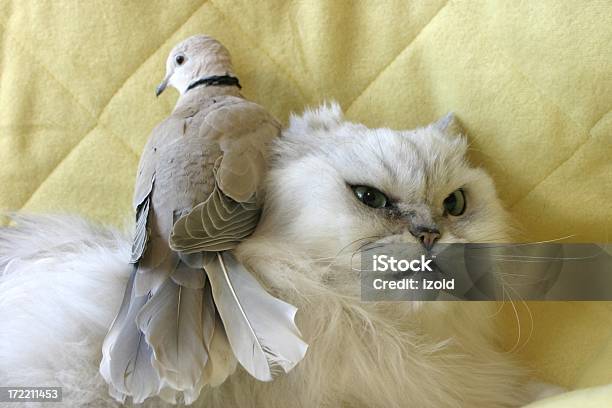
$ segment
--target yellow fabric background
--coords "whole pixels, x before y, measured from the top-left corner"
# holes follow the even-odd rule
[[[409,128],[429,122],[449,111],[455,111],[471,137],[474,161],[488,169],[496,180],[501,197],[534,241],[574,235],[574,241],[608,241],[612,218],[612,5],[608,0],[579,2],[570,0],[508,1],[304,1],[190,0],[133,2],[115,1],[0,1],[0,210],[79,212],[102,222],[120,224],[131,216],[130,200],[138,157],[152,127],[172,109],[176,96],[169,92],[156,100],[153,89],[163,75],[165,55],[176,42],[197,32],[216,36],[231,50],[246,96],[266,106],[284,123],[289,113],[330,98],[338,100],[349,118],[373,126]],[[612,305],[605,303],[531,304],[535,325],[530,337],[527,311],[519,306],[522,325],[518,354],[541,378],[573,388],[612,383]],[[612,407],[612,388],[604,387],[564,395],[550,404],[568,406],[590,399]],[[507,307],[501,315],[506,329],[506,346],[511,350],[518,337],[513,311]]]

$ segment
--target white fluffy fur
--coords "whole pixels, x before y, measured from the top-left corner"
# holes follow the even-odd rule
[[[238,254],[276,295],[298,306],[298,324],[310,345],[306,358],[289,374],[269,383],[259,383],[240,370],[218,389],[205,389],[196,406],[243,407],[516,407],[531,399],[523,389],[524,377],[508,355],[496,349],[490,305],[475,303],[361,303],[358,278],[350,267],[350,256],[364,241],[413,242],[415,238],[406,233],[408,221],[399,217],[389,217],[358,202],[346,184],[367,184],[394,196],[402,210],[418,212],[436,221],[441,229],[443,242],[504,240],[506,216],[496,196],[491,180],[482,170],[471,168],[465,160],[466,143],[460,136],[452,136],[444,123],[413,131],[374,130],[344,121],[336,104],[292,118],[290,126],[276,149],[274,163],[269,177],[265,212],[256,234],[239,247]],[[26,217],[17,219],[17,228],[0,229],[0,378],[1,385],[58,385],[64,387],[64,405],[110,407],[113,403],[98,372],[101,342],[119,304],[129,272],[130,239],[71,217]],[[461,186],[468,196],[468,211],[454,220],[442,214],[442,199]],[[146,405],[163,405],[158,399]]]

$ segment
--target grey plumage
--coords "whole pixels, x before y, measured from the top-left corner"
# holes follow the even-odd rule
[[[131,395],[135,403],[140,403],[150,396],[155,394],[158,390],[159,377],[152,365],[152,350],[145,340],[144,335],[138,328],[136,324],[136,316],[147,301],[147,296],[135,296],[133,286],[135,274],[131,274],[119,312],[112,324],[103,344],[103,356],[100,367],[100,372],[109,384],[109,393],[115,398],[123,402],[127,395]]]
[[[160,90],[168,84],[176,87],[181,94],[173,113],[153,130],[140,161],[133,202],[137,214],[131,261],[135,267],[120,310],[105,339],[100,370],[115,397],[120,400],[131,395],[136,403],[156,394],[169,402],[178,403],[181,393],[186,404],[195,401],[204,385],[218,386],[235,371],[237,359],[247,371],[260,380],[270,380],[276,366],[288,371],[304,356],[306,348],[294,323],[295,308],[267,294],[254,277],[228,252],[253,232],[257,225],[261,210],[260,190],[266,169],[266,147],[281,132],[279,123],[260,106],[244,99],[236,86],[189,86],[194,82],[211,75],[233,75],[229,55],[223,46],[209,37],[195,36],[178,45],[169,56],[167,66],[168,73]],[[180,67],[173,56],[182,54],[187,63]]]
[[[262,381],[270,381],[274,370],[279,368],[287,372],[292,369],[295,364],[300,361],[308,346],[300,338],[300,334],[293,322],[297,309],[290,305],[268,294],[251,274],[229,253],[217,253],[217,258],[206,265],[214,297],[230,343],[236,357],[243,367],[254,377]]]
[[[141,309],[136,318],[137,326],[145,336],[146,342],[151,345],[155,356],[152,363],[160,377],[173,389],[183,391],[188,391],[193,394],[198,395],[202,386],[201,380],[203,368],[207,361],[208,355],[203,342],[202,313],[203,291],[199,288],[195,289],[177,284],[171,279],[167,279],[159,289]],[[185,401],[189,403],[194,401]]]
[[[223,383],[229,375],[235,371],[237,365],[237,361],[230,346],[223,324],[219,316],[216,314],[214,329],[211,340],[210,349],[209,360],[204,369],[204,374],[203,378],[206,383],[214,387]]]

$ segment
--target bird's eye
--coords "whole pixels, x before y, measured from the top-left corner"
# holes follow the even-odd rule
[[[185,59],[186,58],[182,55],[178,55],[175,57],[175,61],[177,65],[182,65],[184,63]]]
[[[351,186],[352,189],[355,195],[361,202],[370,207],[375,208],[381,208],[385,207],[389,204],[388,199],[385,194],[374,188],[366,186]]]
[[[462,189],[458,189],[452,193],[444,200],[443,204],[445,212],[453,216],[458,216],[462,215],[465,211],[466,207],[466,200],[465,195]]]

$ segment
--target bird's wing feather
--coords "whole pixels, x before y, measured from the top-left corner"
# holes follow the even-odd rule
[[[202,289],[205,284],[205,273],[202,267],[196,269],[181,261],[178,266],[170,276],[173,281],[177,284],[191,289]]]
[[[280,135],[280,124],[262,107],[255,103],[244,100],[239,100],[235,103],[215,110],[206,116],[202,125],[201,131],[206,133],[213,139],[217,140],[223,153],[221,162],[216,173],[216,180],[223,193],[238,202],[245,202],[252,198],[261,188],[266,169],[267,153],[270,143]]]
[[[147,227],[150,205],[150,198],[148,195],[141,204],[139,204],[136,210],[136,223],[134,237],[132,247],[132,253],[130,263],[137,263],[141,258],[145,250],[149,237],[149,233]]]
[[[158,147],[168,143],[169,138],[173,138],[183,133],[184,122],[184,118],[174,116],[170,116],[153,129],[143,150],[139,163],[136,180],[134,188],[133,203],[133,208],[136,209],[151,193],[159,156]]]
[[[221,385],[236,369],[237,365],[237,361],[234,355],[229,342],[222,322],[218,314],[214,318],[214,328],[209,347],[209,359],[204,369],[204,374],[203,379],[204,383],[214,387]]]
[[[148,246],[154,246],[153,250],[149,252],[149,265],[155,266],[162,262],[168,254],[167,245],[162,231],[164,222],[160,222],[158,209],[152,204],[152,196],[155,184],[157,166],[159,161],[159,147],[167,145],[184,131],[184,119],[171,116],[156,127],[152,132],[142,154],[139,165],[134,189],[133,206],[136,211],[136,225],[132,248],[131,263],[138,263],[143,257]]]
[[[169,242],[172,249],[186,253],[205,251],[216,251],[230,249],[253,232],[259,220],[260,210],[251,205],[233,202],[233,200],[220,192],[219,188],[215,186],[214,191],[206,201],[194,207],[190,212],[175,223]]]
[[[302,341],[300,333],[294,322],[296,308],[268,294],[255,278],[229,252],[217,253],[216,259],[204,266],[210,281],[217,310],[222,320],[231,347],[237,359],[246,370],[257,379],[264,381],[272,380],[273,372],[279,368],[286,372],[292,369],[305,355],[307,344]]]
[[[209,361],[212,357],[210,356],[211,346],[211,342],[214,335],[215,325],[215,321],[216,309],[212,295],[211,286],[209,281],[205,280],[202,317],[203,321],[202,325],[203,329],[203,334],[204,344],[206,348],[209,353]]]

